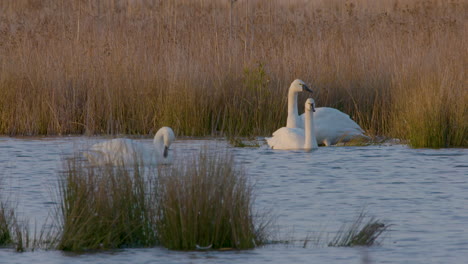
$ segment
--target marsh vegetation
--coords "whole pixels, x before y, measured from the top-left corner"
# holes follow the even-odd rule
[[[57,211],[59,221],[57,249],[69,251],[83,251],[109,249],[127,247],[148,247],[158,245],[177,250],[193,250],[201,248],[218,249],[224,248],[239,249],[250,249],[265,243],[270,222],[267,217],[257,217],[253,208],[253,185],[248,180],[244,171],[234,163],[233,156],[227,153],[219,155],[210,155],[204,149],[195,155],[188,157],[188,161],[169,167],[153,168],[147,171],[138,164],[131,168],[120,166],[92,166],[76,157],[67,161],[65,170],[60,179],[60,206]]]
[[[265,0],[237,1],[231,6],[228,1],[117,1],[46,1],[36,0],[22,1],[6,0],[0,2],[0,62],[0,134],[16,135],[95,134],[150,134],[163,125],[170,125],[178,135],[208,135],[267,136],[286,122],[286,96],[289,83],[296,78],[309,82],[314,89],[317,106],[335,107],[349,114],[371,135],[381,135],[406,139],[415,147],[467,146],[468,92],[466,88],[467,35],[465,17],[468,7],[464,1],[420,0],[293,1]]]

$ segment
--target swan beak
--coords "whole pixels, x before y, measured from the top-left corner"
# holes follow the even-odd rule
[[[315,110],[315,106],[316,105],[312,104],[312,112],[313,112],[317,111]]]
[[[314,92],[306,85],[304,85],[302,86],[304,90],[309,92],[312,93]]]
[[[163,157],[166,158],[167,158],[168,154],[168,151],[169,149],[166,145],[164,148]]]

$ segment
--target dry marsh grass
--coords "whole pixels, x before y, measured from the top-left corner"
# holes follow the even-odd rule
[[[286,122],[286,90],[293,79],[300,78],[315,87],[314,97],[319,106],[335,107],[349,114],[371,135],[397,136],[406,139],[415,147],[468,146],[468,93],[466,87],[467,38],[465,16],[468,6],[464,1],[420,0],[289,1],[269,0],[236,1],[231,7],[228,1],[144,1],[97,1],[74,0],[70,1],[6,0],[0,2],[0,52],[0,133],[5,134],[138,133],[149,134],[165,124],[173,127],[178,135],[268,135]]]

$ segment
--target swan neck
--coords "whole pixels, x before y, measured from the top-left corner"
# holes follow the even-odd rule
[[[299,117],[298,112],[297,101],[298,93],[290,89],[288,95],[288,108],[287,127],[290,128],[294,128],[299,127]]]
[[[153,143],[158,146],[163,145],[164,141],[164,135],[161,133],[157,133],[154,138]]]
[[[304,148],[307,150],[313,149],[318,147],[316,138],[315,133],[313,116],[313,112],[309,110],[306,110],[305,115],[305,122],[304,127],[305,131],[305,144]]]
[[[162,152],[158,154],[162,154],[164,149],[164,141],[165,133],[157,133],[154,138],[153,143],[158,152]]]

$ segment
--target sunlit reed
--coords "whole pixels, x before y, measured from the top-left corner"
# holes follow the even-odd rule
[[[268,135],[285,124],[287,88],[292,80],[299,77],[312,85],[317,106],[335,107],[349,114],[371,135],[399,136],[417,147],[467,146],[467,96],[466,82],[467,40],[465,16],[468,7],[463,1],[417,0],[292,1],[258,0],[229,2],[212,0],[196,1],[183,0],[177,1],[82,1],[5,0],[0,2],[0,93],[0,134],[18,135],[86,133],[91,134],[151,134],[164,124],[173,127],[178,135]]]

